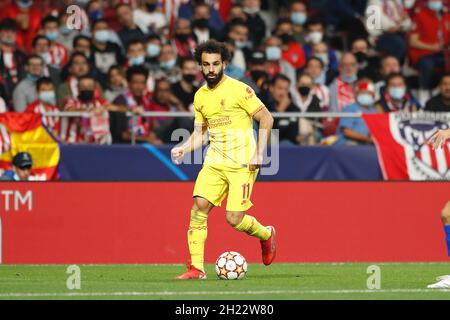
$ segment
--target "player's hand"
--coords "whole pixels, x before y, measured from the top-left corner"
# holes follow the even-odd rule
[[[249,168],[250,171],[255,171],[261,167],[263,160],[263,156],[258,154],[255,154],[250,161]]]
[[[185,153],[184,148],[180,147],[174,147],[171,151],[171,156],[174,163],[179,164],[180,164],[180,159],[183,158],[183,157]]]
[[[426,144],[432,144],[434,150],[435,149],[441,148],[443,147],[446,140],[450,138],[450,129],[446,129],[448,130],[440,130],[438,131],[434,134],[427,140]]]

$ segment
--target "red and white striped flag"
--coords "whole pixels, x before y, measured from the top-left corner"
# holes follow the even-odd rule
[[[442,149],[435,150],[426,142],[437,130],[450,128],[450,115],[446,113],[435,113],[422,112],[413,114],[401,113],[369,114],[362,115],[370,131],[376,146],[379,161],[383,174],[384,180],[450,180],[450,141],[447,142]]]

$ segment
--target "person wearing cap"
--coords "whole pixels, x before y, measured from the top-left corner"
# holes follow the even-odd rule
[[[356,118],[341,118],[337,131],[338,137],[337,144],[372,144],[373,142],[369,130],[361,117]],[[355,89],[356,97],[356,101],[353,103],[346,106],[341,112],[355,113],[357,112],[368,113],[376,113],[375,102],[375,87],[373,82],[369,78],[364,78],[357,82]]]
[[[0,180],[7,181],[29,181],[30,179],[31,169],[33,164],[31,155],[27,152],[19,152],[13,157],[12,166],[13,164],[12,170],[6,171],[4,175],[0,177]]]
[[[266,56],[264,52],[256,50],[251,53],[249,58],[248,65],[248,70],[245,75],[241,80],[243,82],[248,85],[259,95],[264,92],[268,92],[269,82],[269,76],[265,68]]]

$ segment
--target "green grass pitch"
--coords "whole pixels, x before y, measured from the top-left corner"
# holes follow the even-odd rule
[[[269,267],[258,264],[250,264],[248,274],[244,280],[227,281],[217,279],[213,265],[207,265],[208,280],[199,281],[177,281],[172,278],[185,270],[184,265],[79,265],[80,269],[81,288],[77,290],[68,290],[66,283],[68,278],[67,265],[0,265],[0,299],[159,299],[194,300],[213,299],[224,300],[229,299],[238,300],[247,299],[251,300],[270,299],[450,299],[450,290],[436,290],[426,289],[427,284],[434,283],[437,276],[450,274],[450,263],[373,263],[381,268],[381,290],[367,290],[367,284],[369,263],[345,263],[339,264],[321,263],[289,264],[277,263]]]

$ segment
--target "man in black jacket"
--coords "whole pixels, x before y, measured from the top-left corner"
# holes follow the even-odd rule
[[[439,88],[439,94],[435,96],[428,100],[425,107],[425,111],[438,112],[450,112],[450,73],[448,73],[443,75],[440,81]]]

